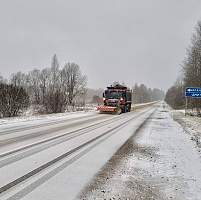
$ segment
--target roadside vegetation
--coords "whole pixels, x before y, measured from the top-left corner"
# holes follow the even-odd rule
[[[168,89],[167,93],[166,94],[165,100],[169,105],[175,109],[184,109],[185,107],[185,88],[188,87],[201,87],[201,21],[199,21],[192,36],[191,43],[189,47],[187,48],[187,52],[183,62],[182,65],[182,73],[178,79],[172,87]],[[188,108],[197,115],[200,115],[201,111],[201,99],[195,98],[188,98]]]
[[[42,69],[33,69],[32,71],[25,73],[21,72],[13,73],[8,80],[1,76],[0,77],[0,118],[18,116],[24,113],[28,110],[29,113],[36,114],[41,114],[60,113],[68,111],[75,111],[88,108],[88,104],[92,108],[98,104],[102,104],[102,97],[103,89],[91,89],[87,88],[87,76],[82,73],[80,68],[77,64],[69,62],[60,67],[56,54],[52,58],[51,67]],[[164,99],[164,92],[161,90],[156,88],[152,89],[143,84],[135,84],[132,88],[133,95],[132,103],[145,103]]]
[[[29,106],[30,106],[39,113],[56,113],[63,112],[73,107],[78,106],[82,106],[85,102],[86,91],[87,77],[83,75],[78,65],[74,63],[67,63],[62,67],[60,66],[56,55],[54,55],[52,59],[51,68],[45,68],[41,70],[35,69],[27,73],[18,72],[14,74],[12,74],[9,80],[7,80],[0,76],[0,117],[9,117],[16,116],[22,113]]]
[[[27,93],[23,87],[13,85],[13,84],[0,83],[0,116],[3,117],[9,117],[16,116],[24,111],[29,105],[29,97]]]
[[[133,103],[146,103],[156,101],[163,100],[165,95],[163,90],[155,88],[151,89],[153,88],[148,88],[146,85],[142,84],[139,85],[137,84],[136,83],[132,90],[133,92],[133,96],[132,94],[133,98]]]

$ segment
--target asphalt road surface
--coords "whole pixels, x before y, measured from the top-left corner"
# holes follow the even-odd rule
[[[162,102],[136,110],[136,111],[119,115],[99,114],[95,112],[89,113],[80,113],[73,117],[69,116],[38,121],[27,121],[1,126],[0,135],[0,199],[7,199],[11,200],[22,199],[30,200],[81,199],[175,199],[191,199],[195,200],[200,198],[199,194],[201,190],[199,186],[201,174],[200,169],[200,156],[196,153],[190,140],[185,134],[180,126],[172,119],[170,109]],[[189,161],[196,163],[192,171],[189,167]]]

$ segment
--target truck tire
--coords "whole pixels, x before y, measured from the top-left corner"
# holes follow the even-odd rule
[[[121,109],[121,113],[125,113],[126,111],[126,106],[123,106]]]
[[[128,112],[132,111],[131,110],[131,104],[128,104]]]
[[[120,115],[122,112],[121,108],[118,108],[116,111],[116,115]]]

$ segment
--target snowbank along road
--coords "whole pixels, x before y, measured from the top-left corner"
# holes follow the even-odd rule
[[[74,115],[61,116],[58,118],[54,118],[26,121],[20,121],[12,124],[12,122],[1,124],[0,137],[0,199],[49,199],[74,199],[84,187],[113,155],[142,125],[153,113],[159,105],[152,105],[134,112],[119,115],[111,115],[92,113],[81,113]]]

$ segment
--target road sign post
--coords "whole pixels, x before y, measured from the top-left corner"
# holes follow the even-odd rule
[[[185,97],[186,101],[185,106],[185,115],[186,117],[188,106],[188,97],[193,98],[201,98],[201,88],[195,87],[187,87],[185,90]]]
[[[185,117],[187,114],[188,102],[188,100],[186,96],[185,98]]]

